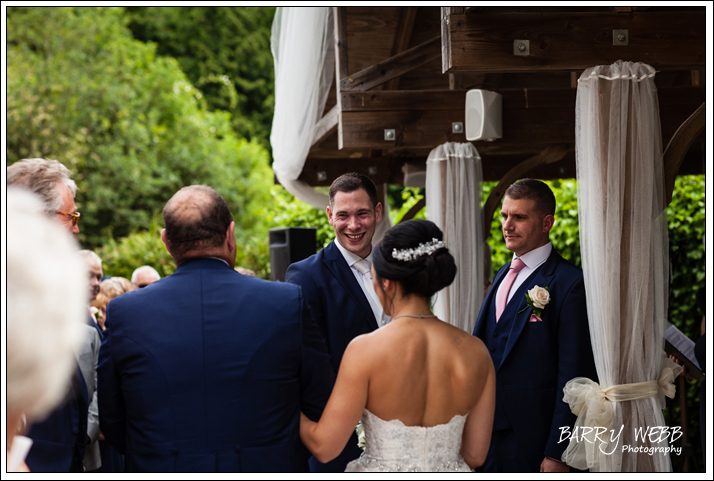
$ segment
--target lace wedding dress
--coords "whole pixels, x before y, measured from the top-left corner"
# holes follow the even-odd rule
[[[465,415],[456,415],[448,423],[431,427],[407,426],[398,420],[385,421],[365,409],[362,418],[365,435],[366,449],[362,456],[347,465],[346,472],[385,471],[389,472],[410,471],[432,472],[443,471],[471,471],[460,455],[462,435],[466,419]]]

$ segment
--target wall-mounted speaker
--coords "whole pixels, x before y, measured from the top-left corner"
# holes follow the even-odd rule
[[[470,141],[476,141],[480,140],[491,141],[502,137],[502,98],[501,94],[492,91],[477,89],[473,89],[466,92],[465,113],[465,129],[466,139]]]
[[[316,237],[317,228],[290,227],[285,228],[274,228],[269,230],[269,241],[271,276],[271,281],[284,281],[286,272],[290,264],[304,259],[316,253],[317,248]]]

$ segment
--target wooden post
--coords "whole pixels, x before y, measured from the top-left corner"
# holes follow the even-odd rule
[[[346,29],[346,7],[333,7],[335,46],[335,64],[336,76],[335,80],[336,90],[337,125],[338,135],[338,149],[343,149],[342,117],[341,80],[348,76],[347,38]]]

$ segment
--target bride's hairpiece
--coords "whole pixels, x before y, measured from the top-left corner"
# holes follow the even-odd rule
[[[445,243],[435,238],[433,238],[431,242],[424,243],[420,243],[418,247],[398,250],[395,247],[392,252],[392,257],[397,260],[404,261],[412,261],[424,255],[429,255],[442,248],[446,247]]]

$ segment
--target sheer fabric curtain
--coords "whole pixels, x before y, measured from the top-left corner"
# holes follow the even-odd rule
[[[450,142],[437,147],[430,152],[427,161],[426,186],[427,218],[435,223],[444,233],[444,240],[455,260],[457,267],[456,278],[452,284],[435,295],[434,312],[439,318],[470,333],[472,333],[483,298],[484,282],[484,246],[482,201],[482,171],[481,158],[472,143],[456,143]]]
[[[299,199],[319,209],[325,209],[329,202],[328,196],[318,191],[305,182],[298,180],[310,150],[315,131],[315,126],[322,116],[335,73],[334,30],[333,8],[329,7],[278,7],[273,22],[271,36],[271,50],[274,58],[275,76],[275,109],[270,139],[274,157],[273,168],[277,179],[286,190]],[[384,209],[383,220],[377,225],[373,239],[376,243],[391,226],[387,201],[386,192],[382,202]]]
[[[310,149],[317,121],[321,118],[333,79],[335,67],[333,23],[332,9],[328,7],[278,7],[273,21],[271,37],[271,50],[274,58],[275,76],[275,109],[270,139],[274,157],[273,168],[277,179],[291,194],[316,208],[323,209],[328,205],[328,196],[319,192],[306,183],[298,180]]]
[[[578,445],[572,441],[563,458],[569,464],[594,471],[671,471],[670,455],[665,452],[634,452],[622,447],[665,448],[668,441],[635,440],[635,430],[666,426],[662,412],[665,392],[672,397],[674,389],[670,381],[678,374],[664,354],[664,333],[667,314],[668,242],[660,120],[653,68],[645,64],[619,61],[612,65],[586,69],[579,79],[576,108],[576,154],[581,251],[591,336],[600,385],[591,385],[581,378],[566,387],[566,398],[579,416],[577,425],[595,425],[623,433],[616,443],[610,432],[600,437],[608,440],[605,444],[582,442]]]

